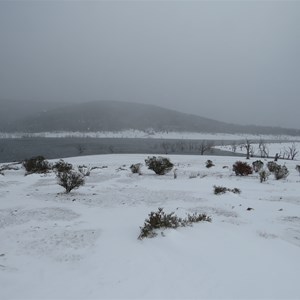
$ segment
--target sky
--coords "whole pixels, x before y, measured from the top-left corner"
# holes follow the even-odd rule
[[[101,100],[114,100],[153,104],[222,121],[234,123],[288,127],[300,129],[300,1],[158,1],[2,1],[0,3],[0,99],[10,100],[61,101],[77,102]]]

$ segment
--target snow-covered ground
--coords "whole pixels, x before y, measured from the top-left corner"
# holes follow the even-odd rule
[[[93,138],[142,138],[165,139],[196,139],[219,140],[237,140],[252,139],[256,140],[260,139],[269,140],[276,140],[280,141],[299,140],[300,142],[300,136],[264,135],[240,134],[212,133],[190,132],[156,132],[150,129],[145,131],[135,130],[131,129],[131,130],[118,131],[112,132],[101,131],[97,132],[49,132],[27,133],[18,132],[14,133],[10,133],[0,132],[0,138],[23,138],[34,137],[57,138],[73,137],[82,138],[88,137]]]
[[[285,161],[290,173],[287,179],[276,181],[271,175],[267,182],[260,184],[257,173],[246,177],[236,177],[230,169],[237,158],[216,156],[168,156],[177,168],[178,177],[174,180],[172,172],[162,177],[143,167],[143,175],[131,174],[129,167],[134,163],[143,162],[147,155],[103,155],[66,159],[75,166],[81,164],[103,167],[92,171],[84,186],[67,195],[57,183],[54,174],[24,176],[24,169],[7,171],[0,178],[0,299],[107,299],[111,298],[132,299],[266,299],[300,299],[300,200],[299,195],[300,177],[295,168],[297,161]],[[151,211],[155,211],[162,206],[167,213],[173,211],[180,217],[193,212],[206,213],[213,218],[211,223],[205,222],[174,230],[165,230],[163,234],[151,239],[138,240],[139,228]],[[241,194],[228,193],[214,196],[213,185],[241,189]],[[210,158],[216,166],[207,169],[204,162]]]

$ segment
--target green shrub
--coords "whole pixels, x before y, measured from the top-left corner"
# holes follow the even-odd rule
[[[242,176],[246,176],[253,173],[251,166],[248,163],[240,161],[237,161],[233,166],[233,170],[238,177],[238,175]]]
[[[46,173],[50,171],[51,169],[51,164],[42,156],[38,156],[28,159],[24,160],[22,164],[26,171],[26,176],[27,174],[38,173]]]
[[[157,157],[153,156],[154,157],[147,157],[149,158],[145,159],[145,162],[148,167],[148,169],[153,170],[156,174],[160,175],[164,175],[172,170],[172,169],[174,165],[172,164],[168,158],[161,157]]]
[[[226,193],[228,191],[236,194],[240,194],[241,192],[241,190],[237,188],[234,188],[232,189],[220,186],[214,186],[214,194],[216,194],[217,195]]]
[[[155,230],[162,229],[166,229],[170,228],[175,229],[179,227],[189,226],[196,222],[204,221],[211,222],[211,218],[204,214],[199,214],[195,213],[191,215],[189,213],[185,219],[180,218],[174,214],[174,212],[167,214],[163,211],[163,208],[158,208],[158,212],[152,212],[148,215],[149,217],[144,222],[144,226],[140,228],[140,234],[138,238],[139,239],[156,237],[157,233]]]

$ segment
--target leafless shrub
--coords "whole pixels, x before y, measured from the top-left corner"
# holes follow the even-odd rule
[[[57,173],[57,177],[58,183],[59,185],[65,188],[66,193],[70,193],[73,189],[76,189],[85,184],[84,176],[82,174],[73,170],[71,170],[67,172],[61,172]]]

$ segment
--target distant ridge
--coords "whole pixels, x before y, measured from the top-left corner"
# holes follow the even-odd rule
[[[1,131],[12,132],[26,132],[77,131],[83,132],[94,131],[117,131],[129,129],[146,130],[151,128],[155,131],[200,132],[213,133],[237,133],[260,134],[285,135],[300,136],[300,130],[277,127],[271,127],[250,125],[250,126],[239,125],[222,122],[198,116],[184,113],[152,105],[127,102],[109,101],[96,101],[87,103],[73,104],[63,104],[58,108],[52,108],[56,105],[45,104],[39,103],[34,105],[32,111],[21,110],[17,102],[12,103],[5,108],[5,116],[13,116],[7,120],[2,118],[3,110],[0,114],[1,122]],[[30,103],[25,107],[30,107]]]

